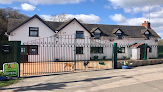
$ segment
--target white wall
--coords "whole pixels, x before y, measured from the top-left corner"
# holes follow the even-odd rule
[[[116,39],[113,41],[109,43],[112,43],[112,44],[115,43],[126,46],[129,45],[131,45],[135,43],[142,43],[140,44],[145,43],[147,43],[147,45],[156,45],[159,43],[154,41],[156,40],[154,39],[146,40],[143,38],[126,38],[122,39]],[[127,56],[127,58],[131,58],[132,53],[131,55],[132,51],[131,48],[128,48],[127,51],[125,47],[126,53],[125,51],[125,55],[124,53],[122,54],[123,53],[118,54],[118,59],[122,59],[123,56]],[[149,54],[148,57],[149,58],[157,58],[157,47],[152,47],[152,52],[147,53]],[[109,40],[107,41],[109,42]]]
[[[83,54],[76,54],[76,60],[90,60],[90,47],[85,46],[86,44],[90,44],[90,39],[89,41],[90,35],[90,33],[86,30],[75,20],[73,21],[65,27],[59,32],[57,34],[58,36],[62,36],[62,37],[66,36],[67,39],[66,39],[61,38],[62,40],[62,44],[63,42],[65,43],[67,43],[65,42],[70,43],[70,42],[68,39],[70,39],[74,41],[70,41],[74,44],[75,43],[77,44],[76,47],[83,47]],[[84,38],[82,39],[75,39],[77,40],[73,39],[71,39],[75,37],[76,31],[83,31],[84,33]],[[68,35],[72,35],[71,37],[69,36],[68,38]]]
[[[157,58],[158,57],[157,54],[157,47],[152,47],[152,52],[149,52],[149,48],[148,50],[149,54],[148,52],[148,57],[151,58]]]
[[[33,19],[23,25],[12,32],[9,34],[13,34],[13,36],[10,35],[9,37],[9,41],[21,41],[21,45],[22,44],[25,42],[33,40],[42,38],[51,36],[55,34],[54,31],[53,31],[38,19],[36,18]],[[29,34],[29,27],[39,27],[39,37],[30,37]]]
[[[135,59],[136,60],[140,59],[140,48],[132,48],[132,58],[130,59]]]

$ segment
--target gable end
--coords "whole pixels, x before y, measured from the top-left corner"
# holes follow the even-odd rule
[[[54,30],[48,25],[36,14],[37,15],[35,15],[32,17],[28,19],[13,29],[10,31],[6,33],[10,35],[10,33],[17,29],[18,28],[26,23],[34,18],[37,18],[38,19],[43,23],[49,28],[53,31],[55,32],[55,30]]]

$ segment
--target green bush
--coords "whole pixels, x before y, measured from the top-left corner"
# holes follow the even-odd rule
[[[98,60],[98,56],[94,56],[94,60]]]
[[[106,58],[106,56],[103,56],[103,60],[107,59]]]
[[[127,56],[123,56],[123,59],[126,60],[127,58]]]
[[[6,76],[6,74],[2,72],[0,72],[0,76]]]

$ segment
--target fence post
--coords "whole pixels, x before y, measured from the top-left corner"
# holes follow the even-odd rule
[[[20,57],[21,45],[21,41],[17,41],[17,62],[19,66],[19,71],[18,69],[19,74],[18,77],[20,77]]]
[[[147,58],[147,44],[145,44],[144,52],[144,56],[143,60],[146,60]]]
[[[113,66],[112,64],[113,69],[117,69],[117,43],[114,43],[113,47],[112,60],[113,64],[112,62]]]

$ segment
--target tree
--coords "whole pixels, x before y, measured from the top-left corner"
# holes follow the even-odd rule
[[[163,40],[162,39],[158,41],[158,45],[163,45]]]
[[[29,17],[25,15],[20,13],[19,10],[15,10],[11,8],[6,8],[4,9],[0,9],[0,41],[7,41],[7,36],[3,35],[5,34],[6,31],[7,33],[8,19],[8,18],[23,19],[25,19]]]
[[[67,15],[69,14],[63,13],[59,14],[50,15],[53,16],[49,19],[56,22],[66,22],[74,18]],[[79,22],[83,23],[82,19],[78,19]]]

